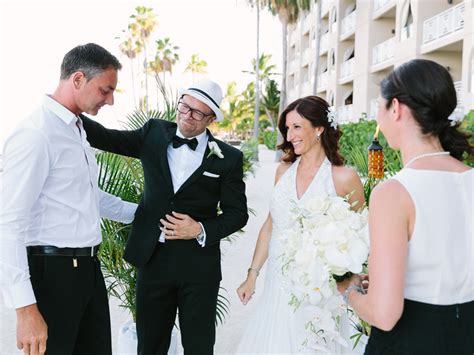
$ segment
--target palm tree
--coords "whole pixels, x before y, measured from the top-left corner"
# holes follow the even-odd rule
[[[260,83],[266,86],[271,77],[280,74],[275,71],[277,66],[273,64],[269,64],[271,58],[271,54],[262,53],[261,57],[260,55],[258,66],[259,72]],[[251,66],[252,70],[248,70],[241,71],[255,76],[255,59],[251,59]]]
[[[172,69],[179,59],[179,55],[177,52],[180,47],[172,45],[169,37],[165,37],[164,39],[160,39],[155,42],[157,47],[155,57],[155,61],[158,62],[162,73],[163,73],[163,86],[165,86],[166,80],[165,81],[166,76],[166,72],[172,73]]]
[[[145,75],[145,98],[144,107],[146,113],[148,110],[148,79],[147,70],[148,66],[147,53],[147,46],[148,40],[151,34],[158,25],[156,18],[156,14],[154,13],[152,8],[148,8],[144,6],[137,6],[135,9],[136,13],[130,16],[134,21],[127,27],[138,45],[138,47],[143,49],[144,53],[144,59],[143,64]]]
[[[201,74],[206,73],[207,63],[205,60],[200,59],[198,54],[192,54],[190,61],[188,62],[184,72],[191,72],[192,74],[192,78],[194,84],[195,73],[197,73]]]
[[[119,48],[122,53],[130,60],[130,65],[132,81],[132,89],[135,108],[137,108],[136,100],[135,85],[135,77],[133,67],[133,61],[137,56],[141,49],[130,33],[129,33],[127,38],[123,40],[123,42],[119,44]]]
[[[278,14],[278,16],[282,25],[282,57],[283,61],[282,68],[282,78],[280,96],[279,115],[286,106],[286,95],[287,89],[286,85],[287,69],[287,37],[288,33],[287,29],[289,24],[295,23],[299,17],[300,11],[308,11],[310,8],[312,0],[262,0],[262,6],[267,6],[270,11],[274,14]],[[279,160],[281,152],[277,150],[276,155],[276,160]],[[277,142],[281,142],[282,138],[278,130],[278,137]]]

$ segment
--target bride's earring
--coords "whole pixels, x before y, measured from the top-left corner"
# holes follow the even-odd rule
[[[320,135],[322,134],[318,133],[316,137],[316,141],[319,142],[320,142]]]

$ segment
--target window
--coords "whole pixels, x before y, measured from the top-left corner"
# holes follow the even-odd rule
[[[344,52],[343,58],[343,62],[348,60],[352,58],[354,58],[354,45],[349,46]]]
[[[336,31],[337,27],[336,28],[337,16],[336,8],[334,7],[331,13],[331,18],[329,26],[330,26],[330,30],[331,32]]]
[[[344,105],[351,105],[353,102],[353,91],[351,90],[347,92],[344,96]]]
[[[412,37],[413,27],[413,16],[410,0],[406,1],[402,10],[402,21],[401,40],[405,40],[411,37]]]

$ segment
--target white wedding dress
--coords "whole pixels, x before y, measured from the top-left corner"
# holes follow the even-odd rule
[[[286,236],[285,232],[293,222],[291,212],[293,203],[300,204],[317,195],[336,195],[332,174],[331,163],[326,158],[304,194],[298,200],[296,188],[296,174],[300,159],[293,163],[279,180],[273,190],[270,207],[273,227],[268,256],[266,274],[263,293],[260,298],[256,313],[252,316],[248,326],[239,344],[236,354],[290,354],[309,353],[302,345],[308,334],[304,328],[304,323],[299,312],[289,305],[290,295],[289,287],[281,272],[281,261],[279,257],[284,253],[283,246],[283,241]],[[352,354],[352,343],[348,342],[350,347],[340,349],[340,347],[332,349],[331,354]],[[342,324],[344,338],[348,339],[350,328],[347,318]]]

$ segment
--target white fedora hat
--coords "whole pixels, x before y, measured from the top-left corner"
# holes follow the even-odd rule
[[[191,85],[188,89],[180,90],[180,96],[189,95],[197,99],[205,104],[215,113],[216,117],[216,122],[222,121],[224,117],[222,112],[220,109],[220,105],[223,97],[221,87],[215,82],[211,80],[206,79],[197,82]]]

